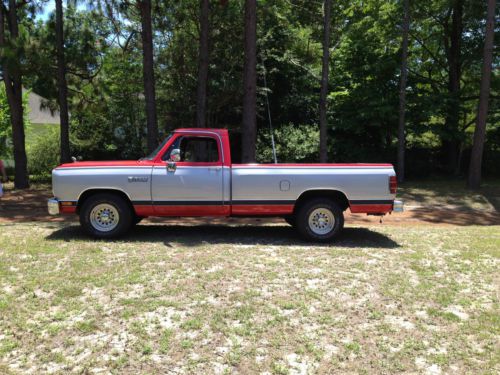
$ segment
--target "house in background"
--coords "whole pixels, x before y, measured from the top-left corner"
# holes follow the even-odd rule
[[[28,103],[30,113],[29,114],[30,122],[33,124],[42,124],[59,125],[60,123],[59,112],[60,111],[56,110],[52,112],[47,108],[43,108],[43,103],[49,101],[32,91],[29,92]],[[28,91],[24,88],[23,91],[25,93]]]
[[[26,145],[29,146],[30,141],[33,141],[35,137],[44,135],[50,127],[55,127],[59,130],[60,120],[60,115],[58,110],[52,111],[43,104],[48,100],[31,91],[28,95],[28,111],[29,124],[26,128]],[[28,90],[22,90],[25,92]]]
[[[23,88],[23,93],[28,92],[28,115],[29,123],[25,125],[25,138],[26,150],[35,142],[38,137],[42,137],[48,133],[51,128],[59,129],[60,123],[60,115],[58,110],[52,111],[43,104],[48,100],[33,92]],[[5,160],[7,166],[13,166],[13,160]],[[12,147],[12,141],[8,138],[6,141],[8,147]]]

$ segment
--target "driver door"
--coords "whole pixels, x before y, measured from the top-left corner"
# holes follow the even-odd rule
[[[227,211],[223,201],[223,162],[221,156],[221,146],[220,141],[217,137],[208,135],[178,135],[159,162],[155,163],[152,174],[152,200],[155,214],[161,216],[214,216],[225,215]],[[175,156],[176,161],[170,161],[170,155]]]

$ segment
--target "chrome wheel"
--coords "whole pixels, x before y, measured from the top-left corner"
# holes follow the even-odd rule
[[[99,231],[104,232],[108,232],[114,230],[118,225],[120,218],[118,211],[113,205],[105,203],[96,205],[91,211],[90,214],[90,222],[93,228]]]
[[[317,208],[312,211],[309,216],[308,221],[309,227],[314,234],[320,235],[324,235],[330,233],[333,229],[335,225],[335,218],[333,212],[326,208]]]

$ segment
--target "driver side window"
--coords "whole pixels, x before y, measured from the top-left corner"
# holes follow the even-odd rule
[[[173,145],[169,149],[162,158],[162,160],[169,161],[172,150],[176,149],[180,149],[180,162],[209,163],[214,163],[220,161],[218,147],[216,139],[208,137],[193,137],[188,136],[184,137],[181,137],[175,141]]]

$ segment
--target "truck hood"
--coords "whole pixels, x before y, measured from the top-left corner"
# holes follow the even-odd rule
[[[56,169],[71,168],[93,168],[126,167],[132,167],[151,166],[153,165],[152,161],[148,160],[127,160],[125,161],[80,161],[69,163],[59,165]]]

